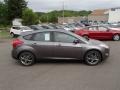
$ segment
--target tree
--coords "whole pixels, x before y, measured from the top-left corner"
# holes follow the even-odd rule
[[[38,14],[40,18],[41,22],[53,22],[53,23],[58,21],[58,17],[62,17],[63,15],[63,11],[62,10],[60,11],[53,11],[46,13],[41,13],[40,11],[40,14]],[[64,11],[64,15],[65,17],[69,17],[76,16],[74,17],[81,16],[87,16],[92,12],[90,11],[84,11],[86,10],[79,11],[65,10]],[[37,11],[37,13],[38,13],[38,12]]]
[[[37,14],[32,11],[32,9],[27,9],[29,8],[25,9],[24,8],[22,15],[23,24],[26,25],[32,25],[40,23],[39,22],[39,18]]]
[[[7,17],[7,13],[6,15],[7,11],[6,6],[4,2],[0,2],[0,24],[4,25],[8,24]]]
[[[15,18],[21,18],[22,16],[22,12],[27,6],[27,2],[24,0],[4,0],[6,5],[7,5],[7,12],[8,18],[10,21],[14,19]]]

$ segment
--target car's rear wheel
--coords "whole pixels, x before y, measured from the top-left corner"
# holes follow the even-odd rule
[[[86,54],[84,60],[85,58],[85,62],[87,65],[94,66],[98,64],[102,61],[102,57],[100,52],[96,50],[90,50],[92,51],[88,51]]]
[[[30,66],[34,64],[35,62],[35,57],[32,53],[28,52],[22,52],[19,56],[19,60],[20,64],[21,64],[25,66]]]
[[[115,41],[119,41],[120,39],[120,35],[119,34],[115,34],[113,37],[114,42]]]

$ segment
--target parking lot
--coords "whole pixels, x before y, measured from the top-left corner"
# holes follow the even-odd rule
[[[104,42],[109,45],[111,49],[110,56],[105,62],[97,66],[89,66],[85,65],[78,61],[68,61],[62,60],[58,61],[48,60],[42,61],[38,63],[33,66],[29,67],[24,67],[20,65],[14,60],[11,57],[11,48],[12,50],[11,44],[11,40],[0,40],[0,90],[120,90],[120,47],[120,43],[119,41],[117,42],[110,41]]]

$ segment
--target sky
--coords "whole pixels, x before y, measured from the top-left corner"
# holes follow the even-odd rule
[[[29,7],[35,11],[42,12],[48,12],[54,10],[61,10],[63,5],[63,1],[64,3],[64,8],[67,10],[77,10],[75,11],[83,10],[87,10],[102,9],[107,8],[120,7],[120,0],[28,0],[29,4],[28,2],[28,7]]]

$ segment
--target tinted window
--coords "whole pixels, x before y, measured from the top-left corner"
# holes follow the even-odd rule
[[[20,27],[12,27],[13,29],[20,30]]]
[[[44,33],[38,33],[34,35],[33,40],[36,41],[44,41],[49,42],[51,40],[50,37],[50,32],[44,32],[46,33],[42,32]]]
[[[60,33],[56,32],[54,34],[54,38],[55,42],[61,42],[70,43],[74,43],[72,42],[78,38],[76,38],[70,35],[64,33]]]

